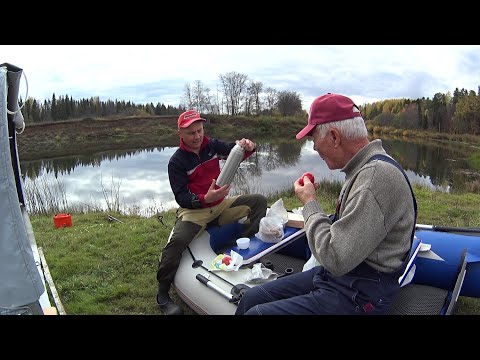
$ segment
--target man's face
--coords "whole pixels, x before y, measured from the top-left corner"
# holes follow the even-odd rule
[[[181,139],[182,138],[185,145],[193,151],[198,151],[200,148],[203,141],[204,136],[203,121],[196,121],[186,128],[182,128],[177,131]]]
[[[342,167],[335,155],[336,151],[335,143],[337,134],[330,129],[325,137],[321,138],[319,134],[315,131],[313,132],[312,137],[314,149],[325,162],[330,170],[339,169]]]

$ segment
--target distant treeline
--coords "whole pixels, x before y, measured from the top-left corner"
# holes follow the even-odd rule
[[[138,104],[117,100],[100,101],[99,96],[88,99],[75,100],[67,95],[56,98],[54,93],[51,100],[45,100],[42,104],[32,97],[28,98],[22,111],[26,122],[31,123],[51,122],[92,117],[167,115],[178,115],[187,109],[195,108],[203,114],[257,116],[308,116],[303,109],[300,95],[295,92],[284,91],[278,92],[270,88],[266,89],[266,99],[260,98],[260,90],[264,90],[261,83],[251,82],[244,92],[235,91],[236,97],[229,93],[227,85],[236,81],[239,73],[227,73],[222,79],[225,83],[224,102],[213,102],[208,90],[197,80],[192,87],[186,84],[182,103],[177,107],[160,103]],[[365,121],[374,126],[391,127],[410,130],[430,130],[445,133],[480,135],[480,97],[475,91],[456,88],[452,96],[450,92],[434,94],[433,98],[409,99],[388,99],[360,106]]]
[[[174,115],[178,115],[187,110],[197,106],[184,106],[180,105],[177,107],[161,103],[153,104],[135,104],[129,101],[128,102],[115,100],[101,101],[98,97],[94,97],[87,99],[75,100],[67,95],[57,98],[54,93],[51,100],[45,100],[42,104],[30,96],[26,102],[22,112],[27,123],[36,123],[62,121],[72,119],[78,119],[88,117],[107,117],[116,115],[123,116]],[[256,116],[263,115],[278,116],[307,115],[302,109],[301,101],[298,94],[287,92],[282,92],[277,95],[279,99],[273,108],[261,111],[259,114],[249,114],[246,116]],[[204,111],[203,114],[209,114],[222,115],[222,113]],[[242,111],[238,111],[234,115],[247,115]]]
[[[423,98],[414,100],[406,99],[393,99],[376,102],[372,104],[364,104],[362,107],[362,113],[369,124],[385,127],[393,127],[401,129],[422,130],[430,130],[445,133],[462,134],[466,133],[476,135],[480,135],[480,97],[472,90],[460,89],[456,88],[452,96],[449,91],[447,94],[440,93],[436,93],[432,99],[428,98]]]
[[[244,116],[253,117],[262,115],[271,116],[307,116],[302,107],[301,97],[298,93],[287,91],[277,91],[270,87],[264,87],[263,83],[251,80],[247,75],[234,72],[230,72],[220,76],[219,90],[214,94],[201,81],[197,80],[192,84],[185,84],[184,91],[178,107],[163,104],[159,102],[155,105],[152,103],[139,105],[129,102],[114,100],[100,101],[99,97],[92,97],[88,99],[75,100],[67,95],[56,98],[54,93],[51,100],[45,100],[42,104],[33,98],[28,98],[25,103],[24,117],[26,121],[32,123],[51,122],[90,117],[100,117],[119,116],[178,115],[187,109],[197,109],[201,114]]]
[[[61,121],[73,119],[107,117],[117,115],[126,117],[136,115],[177,115],[184,111],[182,108],[178,108],[168,105],[158,103],[155,107],[153,104],[139,105],[129,102],[114,100],[102,101],[97,97],[92,97],[88,99],[75,100],[67,95],[57,98],[53,93],[52,100],[44,100],[43,104],[31,97],[28,98],[22,111],[26,123],[41,123]]]

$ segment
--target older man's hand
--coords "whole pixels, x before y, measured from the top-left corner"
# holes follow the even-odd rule
[[[300,201],[304,204],[308,202],[316,199],[316,191],[318,188],[318,183],[312,183],[309,178],[310,177],[306,176],[301,179],[297,179],[294,184],[295,194]],[[301,184],[301,180],[303,180],[303,187]]]

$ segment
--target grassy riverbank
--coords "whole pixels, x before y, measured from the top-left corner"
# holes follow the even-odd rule
[[[37,245],[42,247],[58,292],[67,314],[160,314],[155,304],[155,295],[157,290],[155,277],[159,256],[166,242],[175,220],[175,211],[168,211],[149,218],[109,213],[123,222],[109,221],[105,212],[93,212],[85,214],[72,214],[73,227],[56,229],[53,224],[53,214],[45,215],[30,215]],[[414,189],[419,206],[418,223],[436,225],[466,227],[480,227],[480,194],[450,194],[432,191],[415,185]],[[333,212],[336,197],[340,188],[340,184],[326,182],[321,184],[317,197],[327,212]],[[456,314],[480,314],[480,299],[461,297]],[[287,209],[292,209],[301,206],[291,190],[285,190],[270,197],[269,206],[281,196]],[[172,295],[184,308],[187,315],[193,313],[172,291]]]

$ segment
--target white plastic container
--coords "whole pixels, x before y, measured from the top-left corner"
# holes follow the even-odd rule
[[[250,244],[250,239],[245,237],[244,237],[236,240],[237,245],[239,248],[240,249],[248,249],[248,248]]]

